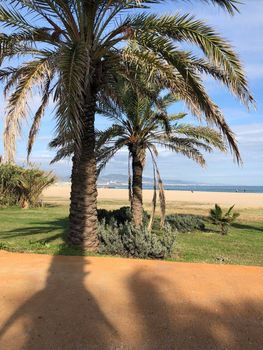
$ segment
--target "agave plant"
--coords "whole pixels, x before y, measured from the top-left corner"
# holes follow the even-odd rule
[[[66,135],[71,135],[74,145],[73,157],[69,239],[71,243],[93,250],[98,247],[97,226],[97,206],[95,136],[94,124],[97,100],[105,98],[111,94],[111,86],[117,77],[126,77],[132,86],[138,86],[136,79],[136,71],[143,71],[149,83],[155,83],[168,88],[180,96],[196,115],[203,116],[222,130],[238,160],[240,156],[234,136],[218,107],[210,99],[203,85],[202,73],[207,73],[224,84],[246,105],[253,100],[249,92],[247,82],[240,61],[229,43],[218,35],[213,28],[189,15],[159,16],[145,11],[154,4],[162,4],[163,0],[7,0],[0,5],[0,22],[4,31],[0,33],[0,61],[2,65],[0,79],[5,81],[5,93],[8,97],[6,113],[4,140],[6,161],[14,161],[16,139],[21,133],[23,120],[28,117],[29,97],[30,93],[40,87],[41,103],[33,118],[29,133],[28,154],[30,153],[42,119],[50,98],[55,100],[56,141],[62,145],[68,141]],[[217,4],[233,14],[236,9],[236,0],[206,0],[213,4]],[[201,49],[204,54],[198,57],[180,48],[182,42],[190,43]],[[16,65],[7,66],[6,62],[17,57],[21,58]],[[125,47],[128,41],[132,44]]]
[[[222,235],[227,235],[229,226],[238,218],[240,214],[236,212],[233,212],[234,206],[235,205],[232,206],[224,213],[221,207],[217,204],[216,203],[214,209],[211,209],[209,215],[209,220],[215,225],[216,225],[220,226]]]
[[[223,139],[220,133],[209,127],[195,126],[179,122],[187,115],[185,113],[169,114],[167,108],[177,101],[177,97],[171,94],[161,95],[157,98],[158,104],[156,105],[151,99],[142,96],[137,92],[131,89],[128,83],[118,84],[115,94],[119,103],[119,108],[108,108],[104,105],[105,112],[108,116],[113,121],[113,125],[103,132],[98,132],[97,147],[98,174],[103,169],[110,160],[119,151],[125,147],[128,151],[129,195],[133,220],[136,227],[142,225],[143,211],[143,198],[142,194],[143,174],[147,151],[151,157],[153,168],[154,190],[152,205],[152,214],[149,223],[149,230],[152,225],[156,207],[157,187],[159,191],[159,197],[161,212],[161,224],[164,224],[165,208],[165,199],[163,183],[160,174],[157,163],[158,151],[158,147],[167,149],[173,152],[181,154],[195,161],[202,166],[206,165],[202,151],[209,152],[216,148],[222,151],[226,151],[226,147]],[[156,91],[156,87],[152,89]]]

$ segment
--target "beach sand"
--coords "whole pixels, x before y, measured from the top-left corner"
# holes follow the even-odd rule
[[[263,194],[247,193],[200,192],[182,191],[174,191],[170,190],[165,192],[167,203],[172,202],[178,202],[187,204],[191,203],[196,205],[201,204],[202,206],[206,205],[210,207],[216,203],[226,207],[235,204],[235,208],[263,208]],[[66,201],[70,199],[70,184],[57,184],[50,187],[43,192],[44,200],[55,202]],[[110,189],[98,188],[98,197],[99,201],[128,201],[128,191],[125,189]],[[151,203],[153,191],[151,190],[144,190],[143,193],[144,203]]]

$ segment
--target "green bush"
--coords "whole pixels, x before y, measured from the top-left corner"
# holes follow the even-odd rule
[[[149,258],[162,259],[170,256],[174,248],[176,235],[168,224],[158,235],[154,233],[150,233],[145,226],[139,229],[135,228],[132,224],[127,221],[123,224],[119,224],[115,221],[111,220],[111,224],[107,224],[104,219],[99,225],[100,253],[106,254],[117,255],[139,258]]]
[[[18,184],[18,177],[19,167],[14,166],[9,164],[1,164],[0,167],[0,205],[2,206],[6,206],[13,205],[17,204],[18,200],[17,188]]]
[[[234,206],[235,205],[231,206],[225,213],[223,210],[218,204],[215,204],[215,208],[211,209],[209,215],[208,220],[215,225],[216,225],[220,226],[222,235],[227,235],[229,226],[236,221],[236,220],[240,215],[239,213],[235,212],[233,212]]]
[[[108,224],[112,223],[112,221],[116,221],[118,225],[119,224],[124,224],[127,220],[127,222],[131,222],[132,221],[132,217],[130,207],[125,206],[115,210],[98,209],[98,219],[100,223],[103,220],[105,220],[105,223]],[[149,220],[149,216],[145,210],[143,213],[143,222],[145,223]]]
[[[18,205],[24,208],[31,206],[37,206],[40,201],[40,197],[44,189],[55,182],[55,178],[52,173],[48,173],[36,168],[25,168],[18,166],[10,164],[0,164],[0,206],[7,206]]]
[[[205,224],[203,218],[199,216],[182,214],[176,214],[172,215],[169,215],[166,217],[166,221],[172,228],[181,232],[191,232],[196,230],[203,231],[205,230]]]

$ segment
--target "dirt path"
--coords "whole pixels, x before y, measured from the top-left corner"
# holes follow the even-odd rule
[[[263,350],[263,268],[255,267],[228,266],[132,260],[115,258],[54,257],[42,255],[17,254],[0,251],[0,350],[81,350],[100,349],[177,350],[195,349],[200,350],[258,350]]]

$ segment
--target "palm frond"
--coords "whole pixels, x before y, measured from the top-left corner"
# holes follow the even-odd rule
[[[34,27],[25,17],[21,12],[16,10],[9,4],[9,8],[0,5],[0,22],[2,22],[4,27],[8,27],[16,29],[32,30]]]
[[[40,122],[42,117],[43,117],[46,107],[47,107],[50,95],[50,86],[51,80],[49,75],[48,74],[47,79],[44,87],[44,91],[41,104],[36,113],[33,119],[33,122],[30,129],[28,138],[27,153],[27,161],[29,161],[29,157],[31,153],[32,149],[35,139],[40,127]]]
[[[154,156],[152,152],[151,152],[153,164],[154,164],[156,174],[157,178],[158,187],[159,195],[160,208],[161,212],[161,217],[160,226],[163,227],[165,221],[165,217],[166,205],[164,188],[163,184],[158,167],[157,163]]]
[[[157,189],[156,172],[155,165],[153,162],[153,191],[152,206],[152,210],[148,225],[147,229],[148,227],[149,232],[151,232],[154,220],[156,210],[157,194]]]
[[[178,134],[182,134],[190,138],[194,138],[196,140],[201,140],[207,143],[223,152],[226,152],[226,146],[223,139],[221,134],[212,128],[199,126],[194,126],[187,124],[179,124],[181,125],[177,125],[173,128],[173,132]]]
[[[5,120],[4,142],[5,150],[5,158],[11,162],[14,160],[16,145],[16,137],[21,134],[21,119],[25,119],[27,117],[28,107],[28,97],[30,92],[32,88],[35,84],[39,84],[45,77],[49,72],[49,66],[47,60],[40,59],[42,60],[32,61],[27,64],[27,74],[18,78],[17,87],[9,99],[7,109],[7,116]]]
[[[56,126],[57,134],[60,133],[70,134],[75,141],[76,146],[79,150],[81,146],[81,141],[83,134],[84,126],[82,118],[85,105],[84,91],[88,89],[91,82],[87,80],[89,73],[87,70],[87,65],[89,61],[89,56],[87,48],[81,44],[76,44],[69,47],[63,47],[58,57],[60,72],[59,81],[56,90],[56,95],[57,109],[56,113],[57,127]]]
[[[132,157],[130,151],[128,154],[128,187],[129,195],[129,199],[130,207],[132,202],[133,197],[132,182],[131,164]]]

